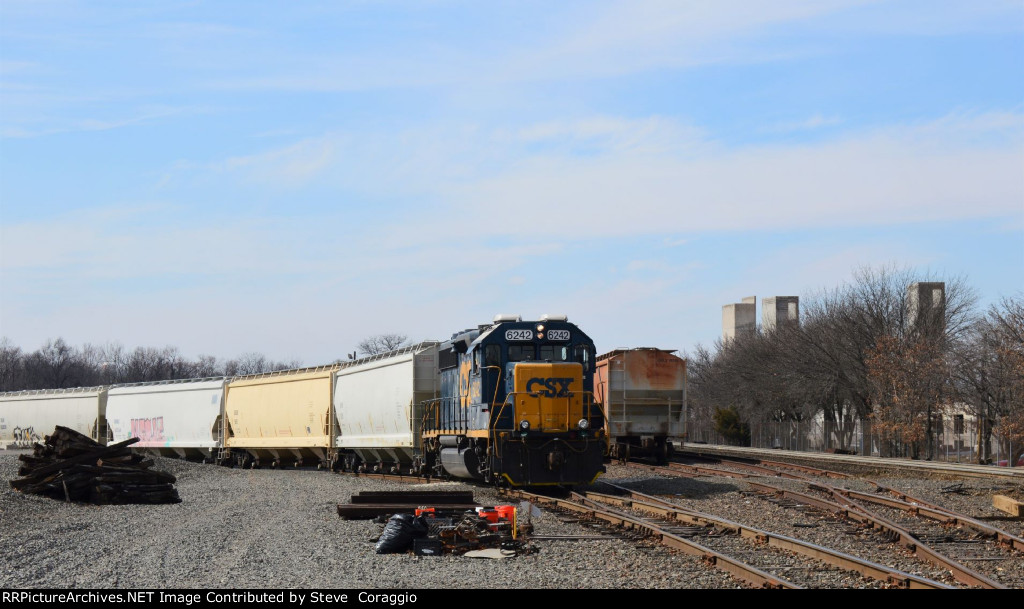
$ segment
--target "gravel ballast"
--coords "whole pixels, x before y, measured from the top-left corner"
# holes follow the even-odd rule
[[[415,486],[308,470],[241,470],[160,458],[156,466],[174,474],[182,504],[105,506],[72,504],[18,493],[4,486],[0,494],[0,588],[390,588],[740,588],[738,581],[694,558],[653,543],[622,540],[534,541],[536,552],[504,560],[374,554],[374,543],[384,525],[365,520],[341,520],[335,506],[363,490],[472,490],[480,503],[501,503],[494,490],[450,481]],[[687,507],[783,534],[825,544],[918,574],[952,584],[948,576],[864,531],[777,506],[752,496],[743,481],[709,476],[693,479],[640,474],[634,469],[610,465],[606,479],[641,491],[669,496]],[[956,504],[956,509],[979,516],[991,512],[989,488],[974,480],[966,484],[978,493],[941,494],[950,481],[911,477],[893,478],[884,481],[920,496]],[[595,535],[601,532],[547,511],[532,519],[536,535]],[[0,477],[7,481],[17,476],[17,451],[0,451]],[[854,579],[836,580],[837,585],[871,587],[878,584]],[[608,491],[599,483],[594,490]]]
[[[156,466],[176,475],[181,504],[105,506],[72,504],[18,493],[5,486],[0,492],[0,588],[395,588],[719,588],[740,586],[735,580],[702,564],[701,560],[654,545],[641,546],[629,541],[607,540],[534,542],[538,552],[505,560],[374,554],[374,542],[384,526],[371,521],[339,519],[335,506],[361,490],[399,490],[397,483],[304,470],[241,470],[160,458]],[[533,521],[536,535],[593,535],[596,531],[546,513]],[[473,490],[479,502],[498,503],[496,494],[489,489],[445,482],[407,488]],[[17,453],[0,451],[0,478],[6,481],[17,476]]]

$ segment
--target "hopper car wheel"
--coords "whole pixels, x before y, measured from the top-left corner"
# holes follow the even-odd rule
[[[271,468],[274,469],[278,468],[280,466],[280,462],[276,459],[271,462]]]
[[[655,447],[655,451],[656,463],[659,465],[663,465],[667,464],[668,460],[668,451],[666,443],[663,439],[657,442]]]

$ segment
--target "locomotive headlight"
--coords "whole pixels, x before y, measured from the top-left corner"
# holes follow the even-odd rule
[[[578,426],[580,430],[585,430],[589,428],[589,421],[586,419],[582,419],[578,422]]]
[[[520,423],[520,430],[525,431],[529,430],[530,426],[530,425],[529,421],[524,419]]]
[[[537,332],[543,332],[545,328],[546,327],[542,324],[538,324],[536,327]]]

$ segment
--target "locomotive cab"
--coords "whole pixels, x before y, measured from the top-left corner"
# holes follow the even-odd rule
[[[591,482],[604,471],[602,457],[605,446],[604,415],[593,395],[593,342],[564,316],[547,316],[536,322],[523,322],[518,316],[497,316],[493,324],[457,334],[440,349],[441,397],[424,405],[423,442],[426,464],[436,472],[519,486],[580,484]]]

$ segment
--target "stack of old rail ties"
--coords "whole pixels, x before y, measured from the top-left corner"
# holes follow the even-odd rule
[[[153,504],[182,502],[172,484],[177,480],[172,474],[153,469],[154,461],[132,451],[128,446],[139,441],[137,437],[106,447],[84,435],[66,427],[57,426],[52,434],[46,437],[43,444],[35,444],[33,455],[20,455],[21,466],[18,473],[22,478],[10,481],[11,488],[25,493],[42,495],[56,499],[99,504]]]
[[[338,515],[345,519],[364,519],[373,518],[387,523],[375,547],[377,554],[411,552],[421,556],[436,556],[446,553],[485,558],[506,558],[528,551],[522,538],[526,527],[517,527],[515,506],[507,505],[488,507],[476,503],[471,491],[446,492],[442,491],[364,491],[352,496],[349,504],[338,504]]]

